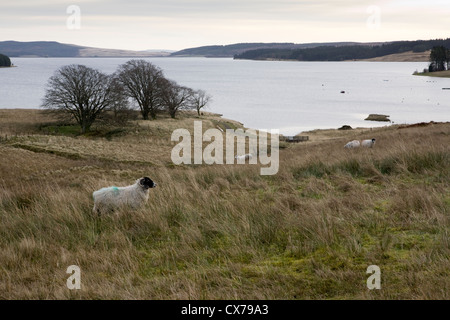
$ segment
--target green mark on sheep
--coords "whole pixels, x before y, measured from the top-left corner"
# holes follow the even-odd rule
[[[117,187],[112,187],[113,194],[117,196],[118,194],[119,196],[119,188]]]

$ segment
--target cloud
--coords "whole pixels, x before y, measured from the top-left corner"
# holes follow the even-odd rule
[[[327,0],[196,0],[62,0],[45,0],[37,2],[33,0],[16,0],[0,4],[0,24],[3,36],[9,39],[14,36],[16,40],[54,40],[68,43],[73,40],[82,45],[136,49],[146,49],[154,47],[173,49],[199,45],[259,41],[269,42],[378,41],[424,38],[448,37],[445,31],[450,29],[450,2],[446,0]],[[75,3],[81,8],[81,30],[71,31],[66,29],[67,7]],[[366,9],[372,5],[379,6],[381,26],[378,30],[369,30],[366,23],[370,14]]]

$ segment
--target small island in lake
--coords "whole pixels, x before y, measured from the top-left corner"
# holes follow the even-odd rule
[[[11,67],[12,65],[9,57],[5,55],[1,54],[0,55],[0,67]]]
[[[430,64],[428,68],[424,69],[423,72],[417,72],[419,71],[414,72],[414,75],[428,76],[435,77],[446,77],[446,78],[450,77],[450,50],[443,46],[434,46],[431,51],[429,61],[430,59]]]
[[[371,114],[366,118],[363,120],[374,121],[381,121],[390,122],[389,115],[375,114]]]

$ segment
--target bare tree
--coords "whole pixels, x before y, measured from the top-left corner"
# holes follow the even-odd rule
[[[192,97],[191,96],[192,107],[196,109],[199,116],[200,116],[200,110],[205,107],[206,107],[209,102],[210,102],[211,98],[205,91],[201,90],[196,90],[198,91],[194,91]]]
[[[164,106],[172,118],[176,118],[176,113],[180,110],[188,109],[192,108],[191,98],[193,94],[193,90],[189,88],[178,85],[175,81],[166,79],[161,79],[159,82],[159,86],[161,89],[160,98]]]
[[[109,124],[125,125],[129,120],[133,119],[137,119],[137,116],[130,106],[130,102],[128,97],[126,96],[125,91],[121,83],[114,77],[111,82],[111,92],[113,100],[111,104],[108,108],[109,113],[103,113],[101,118],[104,123]]]
[[[117,80],[122,84],[126,95],[137,103],[139,107],[144,120],[148,120],[150,115],[152,119],[155,119],[157,114],[161,107],[160,103],[159,94],[160,89],[158,86],[159,80],[164,78],[162,70],[148,61],[140,59],[141,60],[131,60],[120,66],[119,67],[116,76]]]
[[[81,127],[81,133],[86,133],[97,118],[105,109],[113,103],[114,97],[111,85],[111,77],[97,70],[81,65],[70,65],[59,68],[55,73],[48,81],[46,93],[42,103],[42,107],[52,110],[58,110],[74,118]]]

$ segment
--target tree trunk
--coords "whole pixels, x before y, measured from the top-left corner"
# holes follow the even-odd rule
[[[83,134],[87,133],[90,129],[91,126],[95,119],[95,117],[94,116],[90,116],[86,114],[82,116],[81,125],[81,134]]]
[[[141,112],[144,120],[149,120],[149,112],[145,110],[141,110],[143,111]]]

